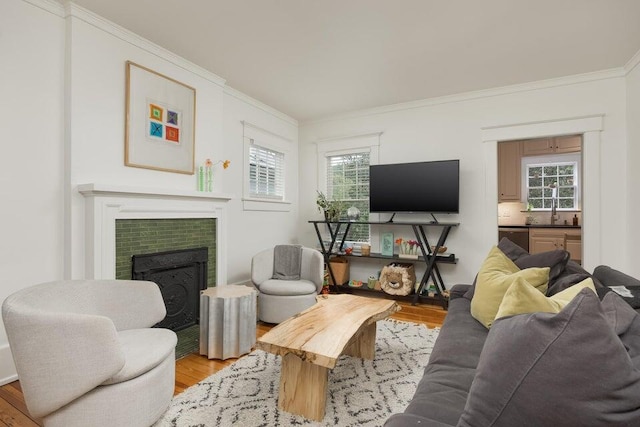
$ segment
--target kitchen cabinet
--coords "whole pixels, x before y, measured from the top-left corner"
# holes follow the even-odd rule
[[[498,143],[498,187],[499,202],[512,201],[521,201],[521,149],[522,145],[520,141],[510,141],[508,142],[502,142]]]
[[[566,153],[577,152],[581,152],[582,142],[582,135],[570,135],[550,138],[541,138],[523,141],[522,146],[522,156],[531,156]]]
[[[582,146],[582,139],[581,135],[571,135],[567,136],[557,137],[553,138],[555,143],[555,152],[558,153],[581,152]]]
[[[581,229],[573,228],[531,228],[529,231],[529,245],[530,253],[534,254],[559,249],[567,250],[571,254],[571,259],[579,263],[581,262],[582,247],[581,236]],[[574,236],[579,240],[565,240],[565,234],[568,236]]]

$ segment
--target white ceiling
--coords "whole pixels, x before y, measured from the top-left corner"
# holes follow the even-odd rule
[[[311,120],[348,111],[621,67],[640,49],[640,0],[171,0],[74,0],[80,5],[128,29],[226,79],[228,85],[301,121]]]

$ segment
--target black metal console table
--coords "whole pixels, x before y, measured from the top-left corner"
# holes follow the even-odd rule
[[[413,304],[418,303],[427,284],[429,278],[431,278],[436,288],[436,297],[446,309],[449,301],[442,295],[445,289],[443,280],[438,267],[438,263],[457,263],[457,259],[454,254],[438,255],[439,250],[444,244],[452,228],[457,227],[460,223],[438,222],[365,222],[312,220],[308,222],[313,224],[318,238],[323,256],[333,283],[339,286],[331,269],[330,260],[332,256],[344,256],[342,252],[346,238],[352,225],[357,224],[362,224],[388,226],[411,226],[422,255],[416,261],[426,262],[426,269],[421,279],[417,290],[412,297]],[[425,232],[425,227],[441,227],[441,232],[436,244],[432,249]],[[395,260],[407,260],[396,255],[389,256],[378,253],[373,253],[364,257]],[[328,246],[324,242],[319,226],[323,224],[327,226],[330,234],[330,242]],[[338,245],[336,244],[344,225],[344,231]],[[351,254],[350,256],[360,256]]]

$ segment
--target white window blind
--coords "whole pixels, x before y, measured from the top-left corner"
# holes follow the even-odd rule
[[[327,156],[327,195],[329,199],[342,201],[343,208],[342,217],[346,218],[346,209],[353,206],[360,210],[360,221],[368,221],[369,217],[369,173],[370,155],[369,151]],[[349,234],[348,239],[357,242],[369,242],[369,226],[365,224],[352,224]]]
[[[285,158],[284,154],[255,144],[252,139],[249,149],[249,189],[251,197],[272,199],[279,200],[284,200],[284,178]]]

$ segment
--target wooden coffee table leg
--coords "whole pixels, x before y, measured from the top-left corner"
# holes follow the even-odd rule
[[[289,352],[282,359],[278,406],[282,410],[299,415],[312,420],[320,421],[324,418],[328,385],[328,368],[306,362]]]
[[[365,326],[356,334],[354,339],[345,350],[343,354],[364,359],[373,360],[375,356],[376,326],[376,322]]]

